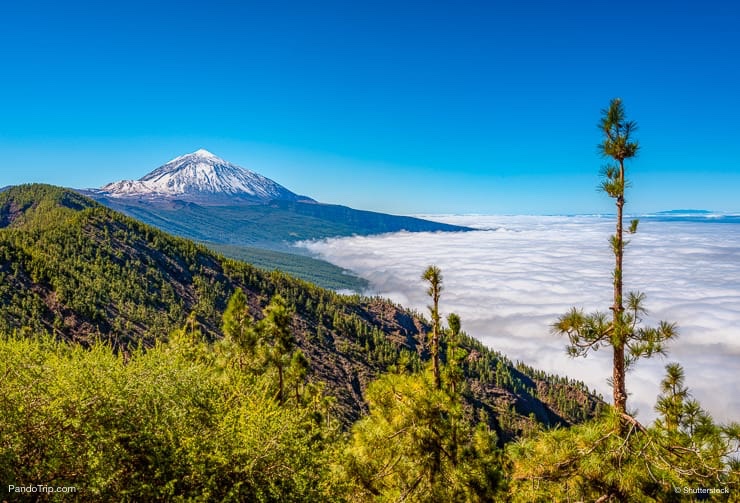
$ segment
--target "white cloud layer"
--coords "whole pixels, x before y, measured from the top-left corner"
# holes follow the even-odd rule
[[[606,349],[585,358],[572,359],[565,354],[566,339],[551,335],[549,326],[572,306],[607,312],[612,299],[611,275],[614,261],[607,242],[614,229],[610,218],[586,217],[480,216],[434,216],[436,220],[471,226],[482,230],[468,233],[397,233],[380,236],[341,238],[301,244],[322,258],[354,272],[370,281],[372,291],[409,307],[425,311],[428,301],[421,275],[426,266],[434,263],[441,268],[445,282],[440,305],[443,313],[456,312],[462,317],[464,330],[488,346],[542,370],[582,380],[611,402],[611,391],[605,380],[611,375],[611,352]],[[640,361],[628,375],[629,408],[638,409],[641,420],[650,422],[656,415],[653,409],[666,362],[677,361],[684,366],[690,391],[718,421],[740,420],[740,394],[737,389],[740,371],[740,224],[644,221],[626,249],[625,288],[646,293],[647,325],[662,319],[679,323],[680,338],[670,345],[668,357]]]

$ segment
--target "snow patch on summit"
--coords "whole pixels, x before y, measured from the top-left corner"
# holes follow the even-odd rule
[[[116,198],[143,197],[169,197],[206,199],[210,197],[231,197],[259,202],[267,202],[275,199],[294,201],[311,199],[296,194],[279,184],[257,173],[238,166],[218,157],[205,149],[200,149],[192,153],[177,157],[138,180],[123,180],[105,185],[99,190],[105,195]]]

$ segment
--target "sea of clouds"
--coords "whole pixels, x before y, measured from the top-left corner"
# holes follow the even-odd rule
[[[444,315],[454,311],[461,316],[464,330],[490,347],[533,367],[581,380],[611,401],[611,390],[606,381],[611,374],[611,351],[606,348],[585,358],[571,358],[565,353],[566,338],[553,335],[549,326],[572,306],[607,312],[612,302],[612,274],[614,259],[607,240],[614,231],[614,218],[593,216],[434,216],[427,218],[481,229],[472,232],[450,233],[395,233],[378,236],[341,238],[301,243],[312,253],[369,280],[371,291],[409,307],[424,311],[429,302],[421,274],[430,263],[442,268],[444,283],[440,307]],[[669,356],[640,360],[628,375],[629,408],[644,422],[656,418],[654,408],[666,362],[677,361],[684,367],[690,392],[719,421],[740,420],[740,393],[736,390],[740,377],[740,223],[723,223],[709,219],[692,222],[676,219],[646,219],[626,248],[624,273],[625,291],[638,290],[646,293],[647,326],[661,320],[678,323],[680,338],[669,345]]]

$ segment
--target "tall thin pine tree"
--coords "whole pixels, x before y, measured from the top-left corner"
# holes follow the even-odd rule
[[[663,342],[677,336],[676,325],[662,320],[656,328],[639,327],[646,310],[643,306],[644,294],[630,291],[625,302],[623,293],[624,239],[624,225],[625,188],[629,185],[625,173],[625,161],[636,156],[639,146],[632,136],[637,128],[636,122],[627,120],[621,98],[611,100],[609,107],[603,111],[599,127],[604,136],[599,148],[604,156],[612,159],[614,163],[607,165],[602,172],[604,178],[599,188],[616,201],[616,232],[611,238],[611,245],[615,260],[613,275],[613,304],[608,308],[612,311],[611,322],[608,315],[601,312],[585,315],[581,309],[573,308],[553,325],[553,333],[568,335],[570,342],[568,349],[571,356],[584,356],[591,350],[604,346],[611,346],[613,350],[612,384],[614,405],[618,412],[625,414],[627,410],[626,372],[637,359],[665,352]],[[638,221],[633,219],[627,232],[634,234],[637,230]]]

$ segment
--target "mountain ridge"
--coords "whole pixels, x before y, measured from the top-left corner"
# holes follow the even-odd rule
[[[90,345],[102,339],[124,354],[139,345],[150,346],[187,322],[196,323],[210,341],[221,337],[221,316],[231,293],[240,287],[247,295],[250,313],[257,318],[275,293],[285,297],[295,310],[291,323],[299,345],[310,361],[313,378],[326,383],[331,393],[338,398],[339,415],[346,425],[357,419],[365,409],[364,390],[370,381],[404,359],[416,366],[430,357],[426,344],[427,320],[385,299],[339,295],[278,272],[269,273],[241,262],[228,260],[191,241],[169,235],[68,190],[42,185],[27,185],[0,192],[0,332],[20,337],[46,332],[69,342]],[[465,338],[462,344],[472,355],[464,364],[470,388],[469,403],[474,409],[486,412],[503,439],[510,439],[533,425],[530,415],[543,424],[571,424],[593,416],[602,403],[582,385],[517,365],[470,338]]]

